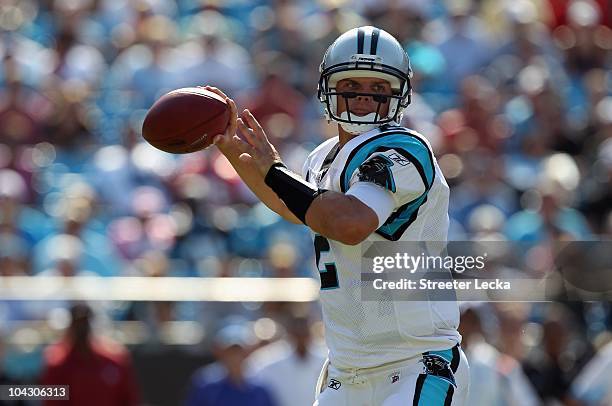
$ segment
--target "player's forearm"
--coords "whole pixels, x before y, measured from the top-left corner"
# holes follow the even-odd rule
[[[256,169],[252,163],[241,161],[238,157],[239,155],[225,151],[224,155],[232,165],[235,170],[244,182],[249,188],[265,205],[288,221],[297,224],[303,224],[300,220],[292,214],[274,192],[265,184],[263,176]]]
[[[327,190],[318,189],[298,175],[292,172],[280,161],[268,168],[264,181],[267,186],[281,199],[294,216],[310,227],[313,231],[326,237],[350,245],[355,245],[361,242],[378,227],[377,214],[370,208],[354,196]]]
[[[346,195],[338,192],[329,191],[320,195],[313,201],[306,214],[306,224],[314,231],[329,239],[335,240],[350,245],[355,245],[360,243],[377,228],[376,215],[371,210],[355,197]]]

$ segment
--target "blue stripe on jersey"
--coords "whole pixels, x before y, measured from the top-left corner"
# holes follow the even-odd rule
[[[340,177],[340,185],[342,192],[346,192],[352,174],[367,158],[375,152],[381,150],[395,149],[411,161],[422,176],[426,189],[422,195],[398,208],[376,232],[388,240],[397,241],[408,227],[415,221],[418,214],[418,209],[427,201],[427,194],[433,183],[435,176],[433,160],[433,155],[423,140],[406,129],[399,127],[395,127],[391,130],[385,131],[365,141],[354,149],[349,156]]]
[[[427,180],[426,189],[430,188],[435,176],[434,172],[433,161],[431,153],[423,141],[408,131],[404,131],[392,130],[394,131],[384,132],[365,141],[354,149],[349,156],[341,175],[340,184],[342,192],[346,192],[351,176],[356,169],[373,153],[380,147],[384,147],[399,150],[414,157],[423,169]]]
[[[378,234],[390,240],[395,241],[401,236],[407,227],[415,221],[418,213],[418,210],[427,199],[426,191],[418,198],[401,207],[391,216],[387,220],[383,225],[376,230]]]

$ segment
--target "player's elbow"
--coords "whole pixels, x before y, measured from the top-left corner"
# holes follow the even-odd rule
[[[357,219],[352,216],[342,216],[336,219],[335,224],[336,230],[338,230],[338,241],[346,245],[357,245],[364,241],[374,230],[370,224],[362,219]]]
[[[349,234],[343,235],[339,241],[343,244],[353,246],[357,245],[364,241],[367,237],[367,234],[358,234],[354,233],[356,234]]]

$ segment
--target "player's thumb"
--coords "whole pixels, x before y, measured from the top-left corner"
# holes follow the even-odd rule
[[[217,146],[217,147],[221,149],[225,149],[228,145],[227,137],[223,134],[219,134],[213,137],[213,144]]]

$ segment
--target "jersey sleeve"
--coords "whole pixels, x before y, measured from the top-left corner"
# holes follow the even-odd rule
[[[369,155],[355,170],[349,182],[349,189],[364,183],[374,185],[384,191],[393,199],[394,209],[398,208],[424,195],[430,187],[433,180],[433,165],[427,160],[419,160],[416,155],[400,147],[380,151],[376,151]]]
[[[346,194],[354,196],[370,208],[376,213],[378,220],[378,228],[382,225],[393,211],[396,205],[392,194],[374,183],[366,182],[355,182],[349,189]]]
[[[379,227],[376,233],[391,241],[397,241],[409,226],[416,220],[420,207],[427,201],[427,197],[436,177],[434,158],[428,143],[418,135],[405,131],[396,133],[386,134],[382,137],[372,139],[353,150],[346,163],[341,174],[340,181],[341,190],[346,194],[350,189],[363,202],[375,211],[379,217]],[[365,184],[370,185],[368,194],[360,191]],[[380,192],[374,194],[374,187]],[[383,194],[389,197],[384,198]]]
[[[301,174],[301,175],[307,182],[311,182],[309,171],[310,169],[310,165],[312,154],[312,152],[306,159],[302,167]]]

